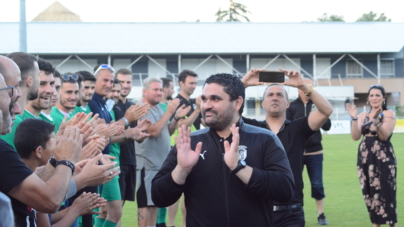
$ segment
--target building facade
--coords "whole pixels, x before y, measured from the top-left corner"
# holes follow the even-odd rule
[[[269,70],[277,70],[281,68],[298,70],[306,77],[313,79],[318,87],[335,107],[343,108],[346,99],[350,97],[360,108],[366,108],[366,99],[369,86],[375,84],[384,84],[388,97],[388,104],[404,106],[404,38],[404,23],[375,23],[371,22],[357,23],[233,23],[97,23],[71,22],[28,22],[27,27],[27,42],[28,52],[52,62],[61,73],[85,70],[92,72],[96,65],[102,63],[113,65],[116,69],[127,68],[133,71],[133,91],[129,98],[140,100],[142,81],[149,76],[173,78],[176,85],[178,73],[184,69],[189,69],[198,73],[198,87],[195,95],[200,94],[203,81],[210,75],[216,73],[229,73],[241,76],[252,68],[263,68]],[[0,37],[0,55],[18,51],[18,23],[0,23],[0,30],[5,32]],[[247,90],[246,105],[248,115],[263,115],[260,106],[263,88]],[[290,99],[297,98],[297,90],[290,89]]]

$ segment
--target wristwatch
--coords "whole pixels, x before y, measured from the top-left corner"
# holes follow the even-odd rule
[[[236,168],[232,170],[232,173],[235,174],[241,170],[242,169],[246,167],[246,162],[243,160],[239,160],[238,164]]]
[[[56,160],[52,155],[50,159],[49,158],[49,163],[54,167],[56,168],[57,161]]]
[[[57,161],[56,166],[61,165],[65,165],[69,167],[72,171],[72,173],[73,175],[75,170],[75,166],[72,162],[65,160],[60,160],[62,161]]]
[[[125,124],[125,129],[127,129],[129,125],[129,124],[128,120],[124,117],[122,119],[124,120]]]

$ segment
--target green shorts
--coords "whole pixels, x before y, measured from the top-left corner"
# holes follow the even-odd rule
[[[121,193],[119,185],[119,175],[115,177],[112,180],[107,183],[103,185],[102,189],[102,193],[101,197],[102,197],[108,201],[118,200],[122,200],[121,195]]]

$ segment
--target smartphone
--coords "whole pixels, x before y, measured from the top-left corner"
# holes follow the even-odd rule
[[[318,108],[314,105],[316,104],[312,104],[311,112],[315,112],[317,109]]]
[[[266,82],[279,83],[283,83],[285,80],[285,76],[284,72],[274,71],[263,71],[259,72],[259,82]]]
[[[350,102],[350,98],[348,96],[346,100],[345,99],[345,104],[351,103]]]

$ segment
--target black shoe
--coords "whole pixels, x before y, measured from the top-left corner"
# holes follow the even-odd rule
[[[324,214],[323,212],[322,215],[321,213],[318,217],[318,224],[321,225],[326,225],[330,224],[328,223]]]

